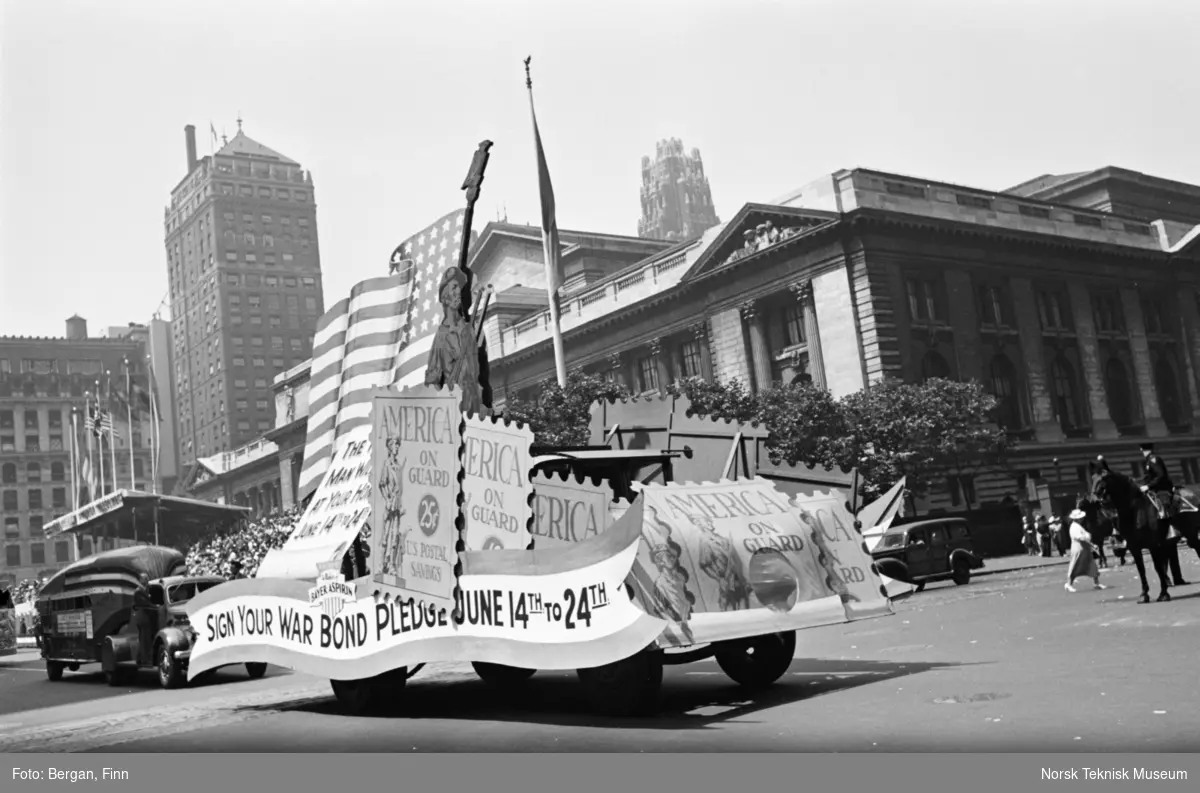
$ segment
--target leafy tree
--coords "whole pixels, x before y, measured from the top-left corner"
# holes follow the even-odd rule
[[[757,394],[754,419],[769,429],[767,448],[773,460],[792,464],[799,463],[829,467],[840,463],[849,431],[841,405],[826,390],[805,383],[777,385]]]
[[[565,389],[552,380],[543,384],[536,398],[530,401],[515,399],[505,404],[504,415],[506,419],[527,424],[534,432],[536,444],[548,446],[576,446],[589,444],[590,407],[599,399],[618,399],[628,397],[630,392],[625,386],[606,380],[602,377],[577,370],[569,372]]]
[[[836,456],[844,467],[856,466],[862,476],[865,495],[869,498],[879,495],[903,476],[907,477],[906,487],[916,495],[927,493],[937,475],[1004,466],[1011,443],[1008,436],[992,419],[998,401],[975,382],[960,382],[936,378],[917,385],[888,380],[842,398],[839,403],[847,431]]]
[[[705,416],[746,423],[758,419],[758,402],[745,383],[736,378],[728,381],[708,380],[701,377],[690,377],[679,379],[667,386],[667,392],[674,397],[685,397],[690,401],[693,412]]]

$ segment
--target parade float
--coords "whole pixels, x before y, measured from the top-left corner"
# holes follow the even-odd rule
[[[892,611],[853,514],[858,508],[854,473],[772,464],[766,455],[764,430],[696,415],[686,400],[670,398],[595,404],[592,411],[592,445],[581,449],[537,449],[530,429],[490,415],[486,360],[472,316],[466,240],[490,141],[483,144],[473,163],[459,272],[444,272],[436,292],[445,310],[422,387],[377,386],[355,395],[356,404],[369,403],[369,420],[339,436],[325,473],[287,544],[265,557],[255,578],[226,582],[195,596],[186,607],[196,633],[188,675],[235,663],[269,663],[328,678],[338,700],[353,714],[400,699],[406,682],[427,662],[471,662],[485,681],[514,687],[539,670],[576,670],[593,706],[610,715],[653,713],[666,666],[713,657],[730,678],[752,689],[776,682],[793,662],[797,630],[889,615]],[[465,328],[472,344],[454,346]]]

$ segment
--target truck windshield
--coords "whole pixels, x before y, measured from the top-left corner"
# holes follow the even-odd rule
[[[168,602],[174,604],[188,601],[200,593],[216,585],[220,582],[203,581],[199,582],[186,582],[177,584],[168,588]]]

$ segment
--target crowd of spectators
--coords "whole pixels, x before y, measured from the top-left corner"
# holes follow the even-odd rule
[[[290,510],[278,512],[258,518],[231,532],[212,535],[197,542],[187,553],[188,574],[230,576],[232,562],[240,562],[241,574],[246,577],[253,577],[268,551],[282,547],[302,514],[302,510],[298,507]]]

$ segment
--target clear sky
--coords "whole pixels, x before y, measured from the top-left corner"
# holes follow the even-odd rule
[[[200,154],[209,153],[209,122],[233,136],[240,112],[248,135],[302,163],[314,176],[327,305],[364,277],[382,274],[394,245],[465,200],[458,189],[480,139],[496,142],[475,219],[478,230],[505,205],[511,222],[538,222],[536,175],[522,58],[532,54],[537,109],[563,228],[635,235],[639,211],[640,159],[669,135],[701,150],[719,216],[725,219],[747,201],[767,201],[833,170],[860,166],[999,190],[1038,175],[1115,165],[1200,184],[1200,111],[1192,95],[1200,68],[1200,4],[1192,0],[942,0],[790,0],[496,1],[337,0],[135,1],[3,0],[0,14],[0,335],[63,335],[63,319],[79,312],[92,330],[149,319],[167,293],[162,219],[171,190],[185,174],[184,124],[195,124]]]

